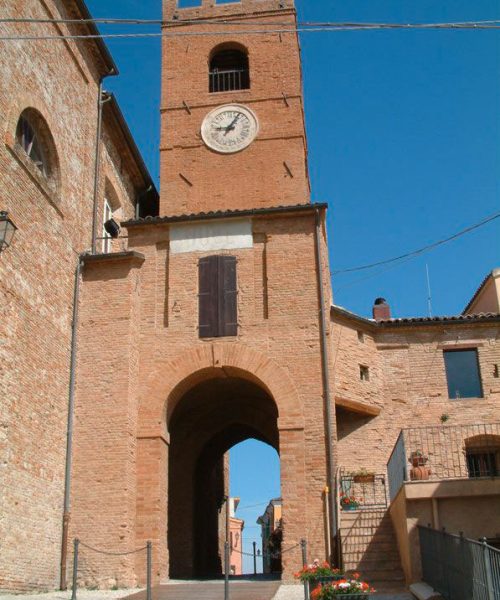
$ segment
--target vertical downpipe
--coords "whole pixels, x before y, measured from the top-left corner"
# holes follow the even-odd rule
[[[327,448],[327,481],[329,500],[329,521],[331,525],[329,534],[331,551],[330,562],[334,564],[337,554],[337,538],[338,536],[335,509],[336,503],[336,486],[334,474],[333,441],[333,436],[331,422],[332,415],[329,370],[329,360],[327,340],[326,336],[327,327],[325,307],[324,288],[324,281],[322,269],[321,240],[321,227],[320,210],[316,209],[315,236],[318,285],[319,290],[320,310],[320,323],[322,366],[324,397],[325,425],[325,432]]]
[[[109,101],[111,97],[104,99],[103,82],[104,77],[99,80],[98,110],[97,129],[96,135],[95,154],[94,177],[93,204],[92,231],[92,236],[91,253],[96,255],[97,245],[97,231],[98,209],[100,178],[100,161],[102,137],[102,118],[103,106],[105,102]]]
[[[67,590],[66,572],[70,514],[70,497],[73,435],[73,422],[76,367],[77,332],[78,324],[81,270],[82,268],[82,256],[79,255],[75,272],[71,342],[70,371],[69,392],[67,426],[67,440],[65,470],[64,497],[63,527],[62,532],[61,566],[60,573],[60,590]]]

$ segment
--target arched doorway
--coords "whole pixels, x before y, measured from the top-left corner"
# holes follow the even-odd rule
[[[222,370],[213,370],[178,397],[175,406],[170,412],[167,425],[170,436],[169,463],[168,535],[170,578],[211,577],[222,574],[223,518],[224,500],[229,494],[228,460],[227,453],[231,447],[249,438],[253,438],[269,444],[279,452],[278,409],[270,393],[257,381],[232,373],[228,375]]]

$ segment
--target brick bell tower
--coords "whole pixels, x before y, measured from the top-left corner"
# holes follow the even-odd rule
[[[233,209],[245,209],[309,203],[310,190],[307,169],[307,152],[303,110],[302,81],[299,43],[296,32],[278,33],[277,29],[294,30],[296,25],[296,14],[293,0],[244,0],[228,4],[216,4],[214,0],[202,0],[200,7],[178,8],[178,0],[164,0],[164,17],[168,24],[164,27],[163,58],[161,149],[161,191],[160,212],[161,216]]]

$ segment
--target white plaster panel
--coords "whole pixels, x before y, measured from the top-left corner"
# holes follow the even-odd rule
[[[193,252],[201,252],[249,248],[253,248],[252,219],[239,219],[237,220],[215,221],[186,224],[172,225],[170,229],[170,251],[174,254]]]

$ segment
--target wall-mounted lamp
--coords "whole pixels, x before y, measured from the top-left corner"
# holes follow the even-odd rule
[[[0,211],[0,252],[7,248],[11,245],[15,232],[17,228],[8,215],[8,212],[4,211]]]
[[[105,230],[111,238],[115,239],[119,237],[120,231],[120,227],[118,223],[112,218],[110,219],[104,223],[104,228]]]

